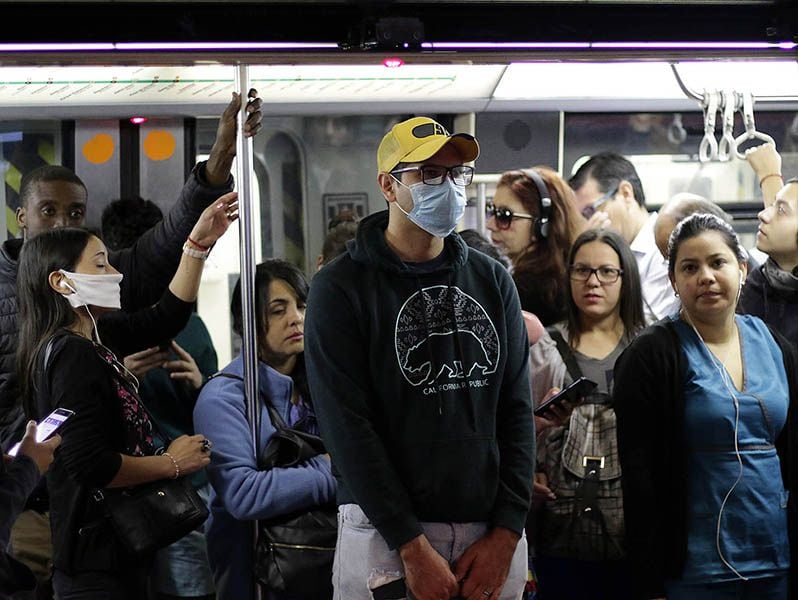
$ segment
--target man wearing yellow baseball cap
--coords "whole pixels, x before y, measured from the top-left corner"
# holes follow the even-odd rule
[[[466,207],[466,186],[471,183],[480,146],[471,134],[449,134],[441,124],[424,116],[399,122],[385,135],[377,151],[378,182],[389,209],[363,218],[347,251],[313,277],[305,324],[307,369],[311,395],[338,484],[339,534],[333,577],[336,600],[365,600],[411,596],[421,600],[457,597],[499,600],[519,599],[526,580],[527,544],[522,531],[529,507],[535,461],[535,440],[528,371],[528,346],[517,293],[507,270],[497,261],[470,249],[454,231]]]

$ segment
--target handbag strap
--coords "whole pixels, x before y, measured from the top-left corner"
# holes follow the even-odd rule
[[[137,390],[134,396],[137,403],[147,415],[152,425],[153,429],[160,437],[163,441],[164,445],[164,452],[172,440],[160,427],[150,411],[140,397]],[[69,333],[64,332],[53,335],[46,344],[43,364],[43,371],[46,372],[50,361],[54,344],[57,339],[66,335],[70,335]],[[119,361],[111,350],[104,346],[100,345],[103,350],[111,355],[113,360],[120,364],[121,368],[127,369]],[[96,349],[97,342],[92,341]]]
[[[582,376],[582,372],[578,365],[575,357],[569,345],[564,338],[560,331],[553,326],[545,328],[556,345],[557,349],[561,356],[571,377],[575,381]]]

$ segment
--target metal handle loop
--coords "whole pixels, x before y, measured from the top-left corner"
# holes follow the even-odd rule
[[[753,108],[754,102],[753,96],[751,92],[746,92],[742,94],[743,100],[743,114],[746,130],[734,140],[735,156],[741,160],[745,160],[745,153],[739,151],[739,146],[745,142],[754,139],[758,139],[765,143],[769,143],[775,146],[775,142],[772,137],[764,133],[756,131]]]
[[[731,89],[721,91],[723,106],[723,133],[718,148],[718,159],[723,162],[729,161],[735,148],[735,139],[733,134],[734,124],[734,116],[738,106],[738,95]]]
[[[682,121],[682,116],[680,113],[676,113],[673,118],[672,122],[669,126],[667,132],[667,137],[670,142],[675,145],[680,145],[686,140],[687,134]]]
[[[710,92],[705,91],[702,105],[705,109],[704,118],[704,136],[699,146],[699,162],[705,163],[717,158],[718,145],[714,135],[716,113],[718,109],[718,92],[714,91]]]

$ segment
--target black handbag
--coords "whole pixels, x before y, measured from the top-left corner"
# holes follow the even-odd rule
[[[337,506],[333,503],[324,505],[258,522],[258,539],[255,549],[253,570],[256,577],[263,587],[279,593],[308,600],[328,600],[333,596],[332,568],[337,538]],[[321,437],[288,426],[266,396],[261,394],[262,398],[275,431],[258,460],[258,470],[295,467],[314,457],[327,452]],[[218,372],[208,378],[223,377],[243,381],[242,377],[230,373]]]
[[[305,598],[331,598],[333,593],[332,582],[332,567],[337,537],[337,508],[335,504],[329,504],[259,522],[258,541],[255,552],[254,573],[265,588],[284,594]],[[313,457],[326,452],[321,437],[288,427],[268,400],[264,400],[272,423],[276,430],[259,459],[259,469],[264,470],[277,467],[294,467]]]
[[[175,479],[164,479],[121,490],[96,490],[93,497],[103,505],[117,538],[128,551],[138,556],[146,556],[177,541],[200,526],[207,519],[209,512],[205,503],[199,495],[188,477],[182,477]]]
[[[119,490],[113,489],[96,489],[93,494],[94,499],[102,505],[118,540],[130,553],[140,556],[146,556],[177,541],[196,529],[206,521],[209,515],[208,507],[193,485],[189,477],[185,476],[174,479],[166,479],[150,482]],[[164,450],[169,444],[171,439],[162,432],[146,405],[136,396],[137,401],[149,417],[153,427],[164,442]]]

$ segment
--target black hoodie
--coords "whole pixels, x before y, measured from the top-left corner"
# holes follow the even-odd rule
[[[456,233],[445,238],[445,258],[432,270],[410,268],[393,253],[383,238],[389,215],[386,210],[363,220],[347,252],[322,269],[312,281],[305,326],[308,379],[324,439],[330,452],[338,481],[338,503],[358,503],[391,548],[397,548],[421,533],[419,522],[486,522],[522,533],[529,506],[534,468],[535,442],[528,368],[528,342],[517,293],[511,277],[500,263],[468,248]]]
[[[783,270],[769,257],[766,262],[750,272],[743,287],[737,311],[742,314],[751,314],[759,317],[766,323],[782,334],[794,344],[798,344],[798,278],[794,273]]]

